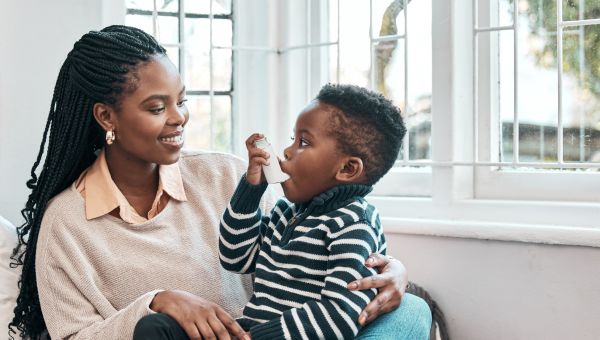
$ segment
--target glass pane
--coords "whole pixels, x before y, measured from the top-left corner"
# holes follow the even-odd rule
[[[136,9],[152,11],[154,10],[154,0],[126,0],[126,8],[131,9]],[[178,12],[178,0],[156,0],[157,11],[172,12]]]
[[[372,7],[373,37],[377,37],[393,35],[399,35],[404,34],[405,28],[405,15],[404,11],[405,3],[410,1],[406,0],[374,0],[372,3]],[[408,14],[412,8],[413,3],[409,3]]]
[[[190,113],[190,118],[185,129],[185,147],[191,149],[210,149],[210,104],[208,96],[199,96],[187,95],[188,102],[186,103]]]
[[[185,81],[189,90],[210,90],[210,70],[209,49],[210,19],[185,19],[185,38],[186,50],[185,54],[186,64]],[[214,82],[213,86],[214,90],[229,90],[231,87],[231,50],[213,49]],[[223,19],[215,19],[213,22],[213,44],[217,46],[232,46],[232,25],[231,20]]]
[[[162,16],[158,16],[157,21],[157,40],[162,44],[175,44],[179,42],[179,32],[178,23],[179,19],[176,17]]]
[[[230,96],[214,96],[213,105],[215,122],[214,131],[214,149],[218,151],[228,152],[232,151],[231,143],[232,139],[231,98]]]
[[[140,15],[126,15],[125,20],[125,25],[132,26],[140,29],[147,33],[152,35],[153,33],[153,27],[152,16]]]
[[[167,51],[167,55],[171,61],[177,68],[179,71],[179,48],[177,47],[165,47],[166,51]]]
[[[600,14],[600,0],[562,0],[563,12],[563,20],[568,21],[590,19],[597,19]],[[544,5],[547,7],[556,7],[556,1],[554,1],[549,4]]]
[[[513,144],[513,126],[515,109],[514,86],[514,35],[512,31],[498,31],[488,33],[492,46],[497,46],[497,58],[496,65],[492,64],[492,79],[491,84],[496,84],[497,88],[492,88],[492,102],[492,106],[496,106],[498,110],[492,110],[499,112],[500,132],[500,146],[501,148],[500,161],[509,162],[513,160],[514,145]]]
[[[365,87],[369,87],[370,53],[369,18],[363,14],[369,13],[369,1],[357,0],[345,0],[340,2],[340,35],[339,39],[340,49],[340,74],[339,72],[340,83],[354,84]],[[336,30],[332,30],[333,39],[335,39]]]
[[[211,149],[211,127],[210,100],[210,96],[199,96],[187,95],[188,100],[187,105],[190,112],[190,119],[185,129],[186,141],[186,148],[195,149]],[[214,144],[214,150],[227,152],[231,152],[232,129],[231,110],[231,96],[213,96],[214,133],[212,137]]]
[[[205,0],[185,0],[185,10],[187,13],[204,14],[210,14],[210,2]],[[231,14],[231,0],[212,0],[213,6],[213,14]]]
[[[407,47],[408,61],[407,87],[408,102],[403,111],[409,134],[409,160],[431,159],[430,145],[431,125],[432,79],[432,0],[412,1],[409,6],[407,31],[408,43]],[[392,89],[404,87],[400,84],[402,78],[391,77],[386,81]],[[400,100],[397,96],[398,90],[393,90],[389,97],[401,108]],[[403,64],[399,63],[394,67],[402,69]],[[398,55],[404,51],[397,50]]]
[[[478,27],[488,27],[509,26],[513,24],[514,12],[514,0],[477,0],[477,8],[479,13],[485,16],[478,19]],[[523,7],[524,2],[520,0],[519,6]]]
[[[573,162],[600,161],[600,109],[600,54],[598,54],[598,46],[600,46],[600,25],[595,25],[576,27],[576,30],[564,35],[563,40],[563,89],[562,93],[563,125],[563,152],[564,160]]]

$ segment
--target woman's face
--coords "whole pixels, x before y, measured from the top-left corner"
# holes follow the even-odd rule
[[[117,151],[124,154],[128,158],[159,164],[171,164],[177,162],[184,141],[183,130],[189,118],[189,113],[185,103],[185,89],[178,71],[170,60],[165,56],[155,56],[145,63],[138,66],[131,77],[136,77],[132,81],[136,82],[137,88],[133,93],[123,93],[118,110],[115,113],[115,126],[116,142],[109,146],[112,152]]]

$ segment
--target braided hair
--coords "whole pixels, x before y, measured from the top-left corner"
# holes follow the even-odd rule
[[[21,213],[26,222],[18,228],[19,243],[13,251],[11,267],[23,266],[19,283],[20,291],[14,311],[14,317],[9,326],[9,334],[11,338],[16,334],[15,327],[20,333],[20,337],[38,339],[46,328],[39,301],[35,269],[36,245],[42,219],[49,200],[72,184],[82,172],[94,162],[98,151],[104,144],[104,132],[93,116],[93,107],[95,103],[104,103],[117,108],[123,96],[134,91],[137,87],[136,68],[156,55],[165,55],[166,51],[153,37],[136,28],[124,26],[110,26],[98,31],[92,31],[82,36],[69,53],[60,70],[54,90],[49,113],[38,154],[31,170],[31,177],[26,183],[31,192]],[[39,176],[35,173],[45,152],[46,156]]]

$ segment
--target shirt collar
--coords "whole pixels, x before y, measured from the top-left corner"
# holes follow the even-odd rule
[[[120,215],[126,220],[135,220],[130,222],[140,223],[135,217],[136,213],[113,181],[109,171],[105,156],[104,150],[102,150],[93,164],[86,171],[83,175],[85,191],[85,201],[86,217],[88,220],[105,215],[117,208],[120,208]],[[170,165],[159,165],[159,186],[157,195],[163,190],[172,198],[179,201],[187,201],[180,170],[178,162]]]

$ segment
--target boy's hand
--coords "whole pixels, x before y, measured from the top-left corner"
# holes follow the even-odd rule
[[[246,146],[248,151],[248,155],[249,161],[246,177],[247,182],[253,185],[258,185],[266,181],[262,169],[262,165],[269,165],[269,153],[259,148],[255,145],[255,141],[264,138],[264,135],[257,133],[253,133],[246,141]]]

